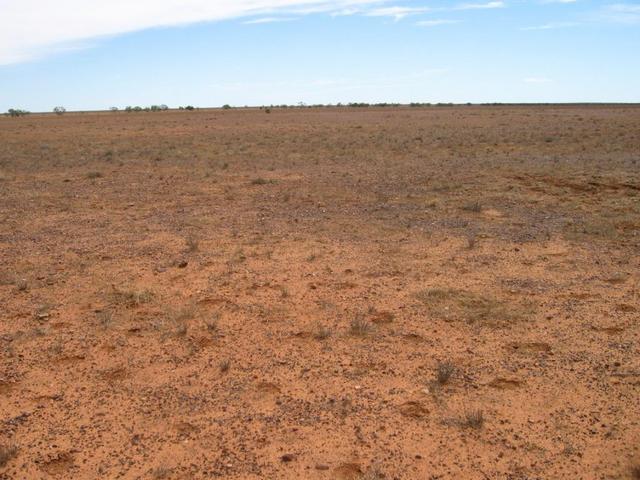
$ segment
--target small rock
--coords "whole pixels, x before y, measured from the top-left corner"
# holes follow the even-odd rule
[[[178,262],[177,267],[180,268],[186,268],[188,264],[188,262],[186,260],[182,260]]]
[[[316,470],[319,470],[324,471],[329,470],[330,467],[328,465],[324,464],[316,464],[315,467]]]
[[[287,463],[292,461],[295,459],[295,455],[291,454],[285,454],[281,456],[281,461]]]

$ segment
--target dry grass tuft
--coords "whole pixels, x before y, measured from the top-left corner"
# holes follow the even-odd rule
[[[453,363],[448,361],[438,363],[436,371],[436,380],[439,385],[444,385],[448,383],[455,372],[455,367]]]
[[[365,337],[367,336],[372,332],[372,325],[361,316],[359,316],[353,320],[350,325],[349,333],[353,336],[360,337]]]
[[[270,183],[270,181],[260,177],[252,180],[251,181],[251,185],[265,185]]]
[[[212,317],[206,320],[205,319],[205,324],[208,332],[209,332],[213,335],[217,334],[219,329],[219,324],[220,316],[221,316],[219,312],[215,312],[212,316]]]
[[[481,429],[484,424],[484,415],[482,410],[468,410],[464,415],[461,425],[464,427],[476,429]]]
[[[219,364],[220,372],[222,373],[226,373],[229,371],[231,363],[229,359],[224,359],[226,360],[222,360]]]
[[[162,466],[156,468],[151,471],[151,475],[154,480],[161,480],[169,478],[172,472],[171,468],[166,467]]]
[[[190,253],[191,253],[195,252],[199,250],[199,240],[196,238],[192,236],[189,237],[185,239],[186,247],[186,251]]]
[[[98,322],[103,329],[105,329],[112,325],[113,321],[113,315],[112,311],[108,310],[102,310],[96,313],[96,318]]]
[[[11,460],[17,456],[18,450],[17,446],[13,445],[0,445],[0,468],[4,467]]]
[[[477,201],[473,201],[475,202],[470,202],[462,206],[461,209],[468,212],[477,213],[481,213],[482,209],[482,208],[481,204]]]
[[[324,340],[328,339],[331,335],[331,332],[329,328],[325,326],[318,322],[318,323],[314,325],[313,331],[312,335],[314,339],[319,340]]]
[[[467,236],[466,238],[467,242],[467,249],[472,250],[477,246],[477,236],[474,232],[470,232]]]

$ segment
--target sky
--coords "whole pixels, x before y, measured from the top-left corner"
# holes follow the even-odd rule
[[[640,102],[640,0],[412,0],[402,1],[380,0],[0,0],[0,112],[16,107],[32,111],[49,111],[59,105],[71,110],[89,110],[150,104],[209,106],[373,102]]]

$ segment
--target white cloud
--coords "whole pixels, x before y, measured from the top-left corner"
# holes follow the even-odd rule
[[[409,15],[413,15],[426,12],[430,10],[428,7],[412,7],[393,6],[389,7],[383,7],[370,10],[365,14],[368,16],[378,16],[393,17],[397,21]]]
[[[501,1],[492,1],[485,3],[468,3],[459,5],[453,9],[457,10],[464,10],[485,9],[491,9],[502,8],[506,6],[505,2]]]
[[[0,31],[0,65],[25,61],[70,48],[76,48],[91,39],[157,27],[184,25],[192,23],[287,12],[297,9],[301,9],[298,13],[310,13],[316,11],[329,11],[361,7],[371,7],[387,0],[0,0],[0,17],[2,24]]]
[[[444,19],[434,19],[432,20],[425,20],[416,22],[417,27],[418,26],[427,27],[431,27],[443,25],[453,24],[460,23],[460,21],[458,20]]]

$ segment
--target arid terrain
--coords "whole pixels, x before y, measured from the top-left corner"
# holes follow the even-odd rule
[[[421,108],[259,109],[41,115],[0,120],[0,479],[396,479],[640,479],[640,106],[463,106]]]

